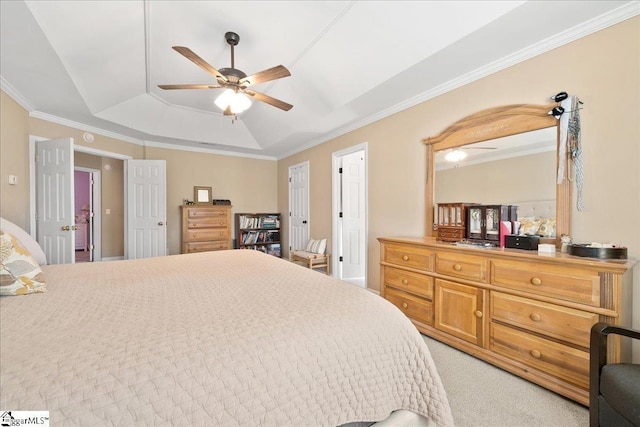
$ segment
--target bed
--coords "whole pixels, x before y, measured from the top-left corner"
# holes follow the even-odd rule
[[[42,266],[47,292],[0,297],[0,407],[4,410],[49,410],[52,425],[263,425],[330,426],[384,420],[394,411],[411,411],[439,425],[453,425],[448,400],[426,344],[410,321],[394,306],[373,293],[275,257],[249,250],[234,250],[98,263]]]

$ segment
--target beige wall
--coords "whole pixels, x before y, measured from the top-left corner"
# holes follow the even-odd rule
[[[29,174],[28,155],[29,149],[28,140],[29,118],[27,112],[8,95],[0,90],[0,216],[1,216],[29,231],[30,227],[29,217],[25,214],[29,212]],[[9,175],[16,175],[18,179],[18,185],[9,185],[8,180]]]
[[[233,212],[277,212],[277,161],[227,156],[206,153],[146,147],[95,133],[93,143],[86,143],[82,137],[85,131],[32,117],[19,105],[2,91],[0,118],[2,124],[0,144],[1,153],[0,214],[28,231],[29,227],[29,181],[28,148],[29,135],[47,138],[73,137],[74,144],[137,159],[167,160],[167,231],[169,254],[180,253],[180,230],[179,205],[186,199],[193,200],[193,186],[212,186],[214,198],[232,200]],[[76,152],[80,165],[101,170],[102,188],[102,256],[108,258],[124,256],[124,200],[123,161],[114,158],[94,156]],[[8,186],[8,174],[16,174],[19,178],[19,185]],[[105,209],[111,209],[111,215],[105,215]],[[111,166],[110,170],[105,169],[106,163]]]
[[[167,217],[169,254],[180,253],[180,232],[181,220],[179,207],[185,199],[194,200],[193,186],[212,187],[213,199],[230,199],[233,205],[232,213],[253,212],[277,212],[277,188],[276,183],[277,165],[275,161],[183,151],[147,147],[146,159],[166,159],[167,189]]]
[[[438,134],[453,122],[477,111],[496,106],[521,103],[547,104],[551,96],[563,90],[578,96],[584,103],[581,113],[584,160],[584,200],[587,211],[579,212],[573,209],[573,237],[575,242],[613,242],[627,246],[631,257],[640,258],[640,96],[640,17],[635,17],[462,87],[384,119],[282,160],[278,164],[278,193],[280,210],[287,211],[287,171],[289,166],[305,161],[310,161],[311,231],[312,236],[331,236],[331,200],[330,189],[331,153],[358,143],[367,142],[369,151],[368,287],[379,290],[379,245],[376,238],[382,236],[424,235],[425,149],[421,141],[425,137]],[[634,271],[634,307],[640,307],[640,269],[637,265]],[[634,326],[640,329],[640,308],[634,313]]]

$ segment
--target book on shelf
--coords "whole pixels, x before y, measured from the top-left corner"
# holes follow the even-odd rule
[[[281,246],[279,243],[276,243],[272,244],[266,245],[266,251],[267,254],[279,257],[281,256]]]

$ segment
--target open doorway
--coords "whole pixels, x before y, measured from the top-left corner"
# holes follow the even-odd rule
[[[70,169],[71,181],[74,181],[76,169],[93,174],[94,188],[94,196],[92,200],[93,224],[87,226],[87,230],[93,232],[87,236],[93,250],[92,261],[105,261],[124,258],[124,214],[126,207],[126,203],[124,191],[124,161],[132,158],[130,156],[77,145],[73,145],[73,161]],[[38,238],[39,228],[37,224],[36,194],[39,187],[36,177],[36,161],[30,162],[29,173],[31,183],[30,190],[30,223],[31,235],[43,245]],[[74,216],[83,214],[74,209],[74,186],[72,182],[69,191],[69,200],[70,206],[65,211],[69,212],[69,222],[65,222],[74,229],[68,247],[70,255],[61,260],[52,263],[64,263],[75,262],[76,249]],[[36,159],[36,144],[40,141],[47,141],[47,138],[31,135],[29,139],[29,159]],[[83,240],[78,237],[78,248]],[[79,208],[84,207],[80,203]]]
[[[74,167],[74,189],[75,237],[75,263],[90,262],[101,259],[101,236],[100,203],[101,197],[100,170],[80,167]]]
[[[332,268],[337,278],[347,281],[363,288],[368,288],[366,279],[368,254],[367,241],[367,222],[368,212],[367,189],[367,144],[363,143],[332,153],[332,241],[333,263]]]

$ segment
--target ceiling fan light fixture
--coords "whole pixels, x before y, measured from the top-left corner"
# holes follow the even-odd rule
[[[245,95],[241,93],[237,92],[232,89],[226,89],[215,101],[215,103],[220,109],[224,111],[229,108],[232,114],[238,114],[243,112],[250,108],[252,104],[250,99]]]
[[[450,162],[457,162],[467,157],[467,153],[462,150],[458,149],[448,152],[445,156],[445,160],[446,160]]]

